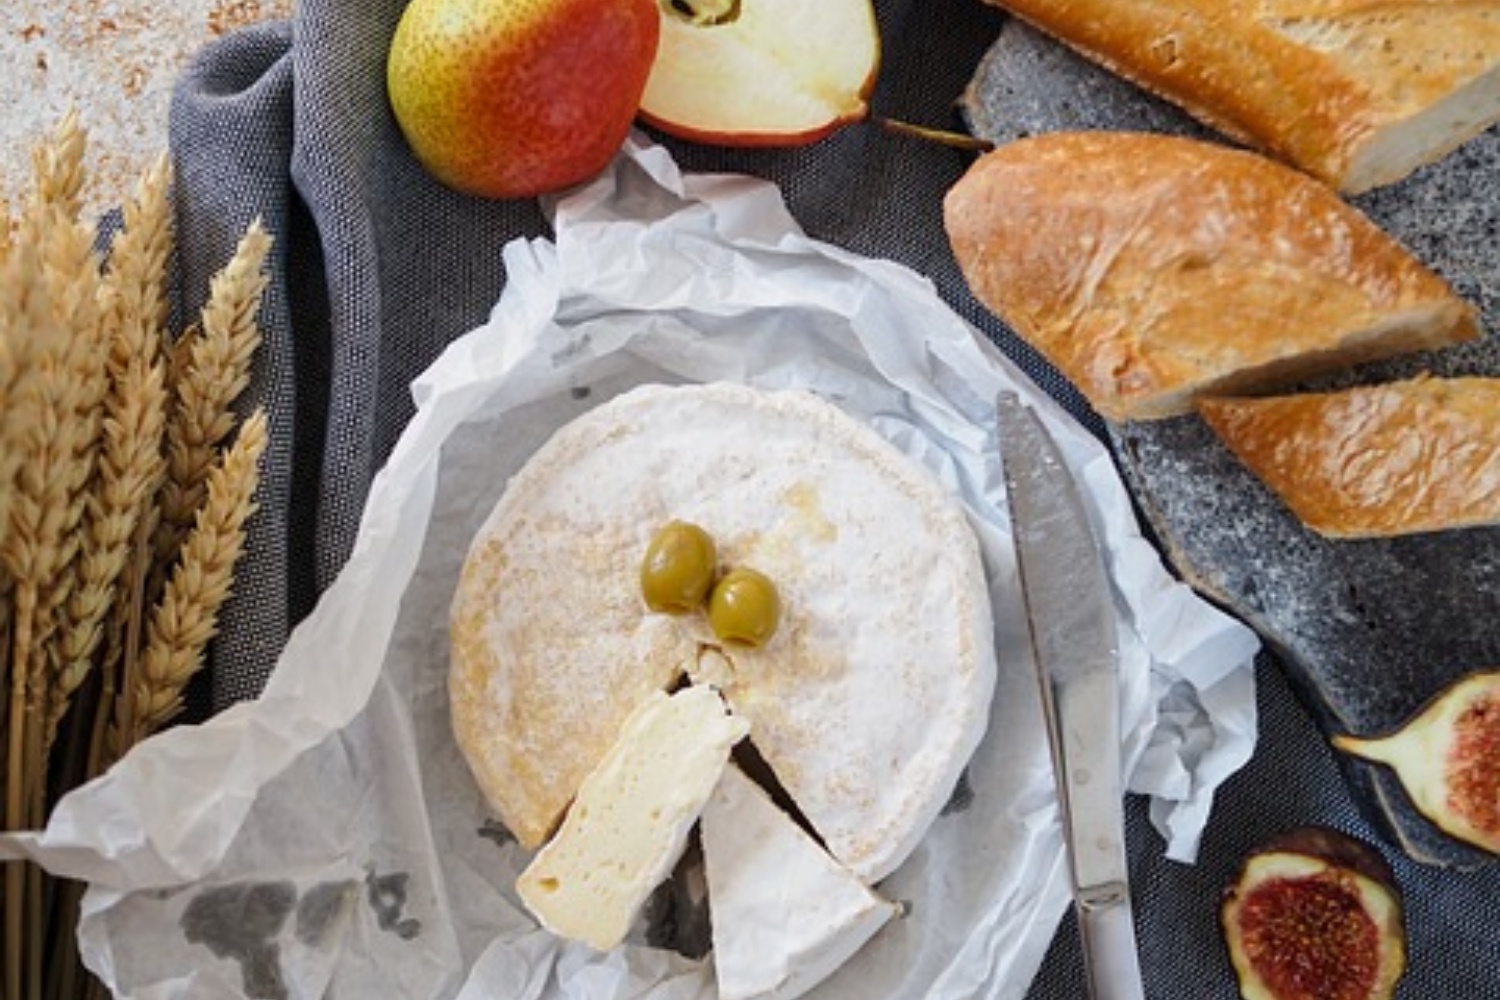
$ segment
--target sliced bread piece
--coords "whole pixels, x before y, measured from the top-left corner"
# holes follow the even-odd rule
[[[1270,388],[1289,380],[1357,363],[1477,338],[1476,311],[1384,231],[1316,180],[1262,156],[1193,139],[1137,133],[1077,132],[1042,135],[1008,144],[979,159],[945,197],[945,224],[955,256],[975,296],[1050,360],[1110,421],[1146,420],[1191,412],[1196,396]]]
[[[1254,399],[1205,399],[1200,402],[1201,415],[1237,457],[1286,503],[1304,525],[1326,536],[1338,538],[1380,537],[1500,523],[1500,379],[1479,377],[1421,378],[1338,391]]]
[[[1172,102],[1224,134],[1295,165],[1349,194],[1392,183],[1442,156],[1500,119],[1500,2],[1370,2],[1366,0],[1265,0],[1255,3],[1225,3],[1220,0],[991,0],[1113,72]]]

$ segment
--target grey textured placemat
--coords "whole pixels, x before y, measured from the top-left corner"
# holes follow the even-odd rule
[[[412,161],[389,114],[382,85],[385,50],[402,6],[401,0],[301,0],[293,22],[231,35],[205,52],[181,82],[173,110],[170,136],[180,178],[181,311],[189,315],[251,218],[261,216],[278,239],[263,320],[267,332],[248,401],[269,406],[272,436],[258,516],[206,683],[196,691],[200,712],[220,708],[259,692],[290,629],[308,612],[350,552],[369,485],[412,412],[408,384],[448,343],[483,320],[505,284],[500,249],[512,237],[546,235],[545,220],[532,202],[482,202],[437,187]],[[1262,744],[1254,761],[1224,788],[1197,866],[1166,863],[1139,801],[1129,807],[1148,996],[1173,1000],[1214,1000],[1236,996],[1213,916],[1219,890],[1248,846],[1289,825],[1320,820],[1373,838],[1352,806],[1323,745],[1269,659],[1261,668]],[[955,309],[977,324],[1095,429],[1103,431],[1067,386],[971,300],[957,271],[941,228],[941,196],[967,166],[966,155],[862,125],[805,150],[727,150],[667,142],[685,170],[746,172],[774,179],[808,233],[864,254],[895,259],[926,274]],[[929,126],[956,126],[956,101],[1005,19],[976,0],[878,0],[885,61],[873,102],[878,113]],[[1434,874],[1393,857],[1410,899],[1414,960],[1402,996],[1414,1000],[1500,997],[1500,940],[1486,919],[1500,899],[1500,874]],[[1071,924],[1060,937],[1030,995],[1038,1000],[1084,995]]]

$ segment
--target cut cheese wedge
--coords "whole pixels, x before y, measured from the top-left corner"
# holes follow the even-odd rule
[[[701,832],[713,930],[715,968],[720,1000],[783,1000],[803,994],[835,971],[873,937],[900,910],[898,905],[881,898],[822,848],[755,783],[731,763],[702,813]]]
[[[529,910],[549,931],[605,951],[622,943],[648,896],[670,873],[685,848],[688,833],[724,771],[731,748],[748,732],[746,722],[730,714],[716,691],[706,687],[688,687],[675,694],[653,693],[626,720],[618,741],[584,782],[557,835],[539,852],[517,881],[518,892]]]

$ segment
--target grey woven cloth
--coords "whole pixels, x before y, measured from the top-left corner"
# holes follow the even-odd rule
[[[413,411],[407,386],[449,342],[483,321],[505,284],[501,247],[512,238],[548,234],[537,203],[485,201],[459,196],[434,183],[413,161],[388,111],[383,60],[404,0],[300,0],[294,20],[233,33],[206,50],[180,83],[171,119],[171,144],[179,176],[180,271],[176,307],[190,316],[246,226],[259,216],[277,237],[263,319],[266,336],[247,401],[268,407],[272,432],[257,520],[205,682],[194,691],[199,713],[214,711],[259,692],[290,630],[311,608],[351,551],[368,487]],[[1256,757],[1222,789],[1197,865],[1167,863],[1140,801],[1127,804],[1147,995],[1155,1000],[1228,1000],[1238,995],[1217,925],[1218,896],[1246,851],[1275,832],[1307,823],[1326,823],[1365,838],[1387,853],[1407,897],[1412,961],[1399,995],[1408,1000],[1500,999],[1500,866],[1472,873],[1438,872],[1406,861],[1366,822],[1345,791],[1329,751],[1268,657],[1259,666],[1262,733]],[[967,166],[966,154],[866,126],[851,127],[810,148],[773,151],[730,150],[665,141],[685,170],[748,172],[778,181],[794,214],[810,234],[860,253],[897,260],[930,277],[943,296],[1096,430],[1100,427],[1069,388],[969,297],[940,226],[942,195]],[[975,0],[876,0],[885,54],[873,105],[877,114],[929,126],[956,127],[955,102],[1002,23],[1003,15]],[[1085,996],[1076,933],[1068,920],[1028,995],[1036,1000]]]

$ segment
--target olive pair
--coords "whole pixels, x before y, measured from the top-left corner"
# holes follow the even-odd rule
[[[759,647],[770,639],[780,622],[780,601],[776,586],[763,574],[750,568],[733,568],[719,578],[717,551],[714,541],[704,529],[687,521],[673,520],[657,532],[648,546],[640,570],[642,594],[650,610],[684,615],[707,605],[708,621],[716,636],[725,643]]]

